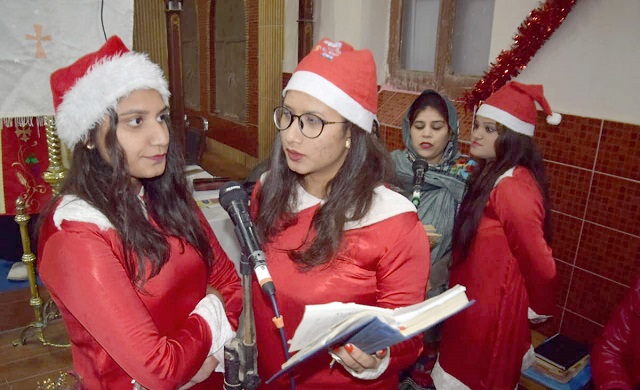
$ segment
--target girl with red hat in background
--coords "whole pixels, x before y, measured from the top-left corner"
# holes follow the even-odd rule
[[[510,82],[491,96],[478,109],[472,129],[470,153],[478,165],[469,182],[454,225],[453,238],[453,265],[450,271],[450,283],[466,286],[469,299],[474,299],[476,304],[444,322],[439,358],[432,372],[434,383],[437,389],[515,389],[519,380],[521,371],[534,361],[529,322],[547,319],[554,307],[556,267],[550,246],[551,234],[550,207],[542,156],[533,141],[534,130],[537,113],[535,102],[540,104],[550,124],[559,124],[560,115],[552,112],[543,94],[542,86]]]
[[[169,127],[168,109],[169,91],[161,69],[143,54],[129,51],[118,37],[112,37],[100,49],[53,73],[51,79],[58,136],[72,151],[71,165],[59,195],[43,216],[39,237],[39,274],[61,312],[70,337],[74,368],[86,389],[126,389],[134,386],[153,389],[200,388],[222,388],[222,374],[210,375],[213,370],[222,371],[223,344],[235,336],[230,324],[236,326],[242,304],[240,282],[234,266],[222,249],[212,230],[193,199],[184,174],[185,166]],[[216,289],[224,304],[208,286]]]
[[[302,317],[306,305],[341,301],[391,308],[410,305],[424,300],[430,264],[428,238],[413,205],[407,198],[383,186],[394,178],[394,169],[388,153],[377,137],[377,88],[375,64],[370,50],[355,50],[345,42],[322,39],[298,65],[284,91],[282,105],[274,110],[274,120],[279,133],[276,139],[268,171],[262,175],[252,194],[252,208],[284,321],[286,338],[290,340]],[[421,350],[422,340],[419,336],[380,352],[370,355],[349,344],[337,347],[331,352],[339,364],[330,367],[331,355],[319,353],[294,369],[296,389],[392,389],[398,387],[400,371],[414,362]],[[286,359],[278,331],[272,324],[273,310],[270,302],[256,285],[253,297],[258,348],[258,371],[265,380],[278,371]],[[290,376],[283,375],[263,389],[289,389]]]

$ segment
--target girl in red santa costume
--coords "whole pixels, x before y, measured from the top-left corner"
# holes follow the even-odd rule
[[[322,39],[298,65],[283,92],[283,103],[274,110],[274,121],[278,130],[269,169],[258,182],[252,195],[252,207],[270,272],[276,287],[276,295],[284,320],[286,339],[291,338],[302,317],[306,305],[341,301],[392,308],[418,303],[424,300],[430,265],[428,238],[412,203],[403,196],[385,187],[385,183],[393,179],[394,170],[388,154],[378,137],[376,68],[370,50],[356,50],[345,42]],[[320,353],[295,368],[296,389],[393,389],[398,387],[400,370],[412,364],[421,351],[422,339],[418,336],[384,351],[368,354],[349,344],[338,346],[332,351],[338,363],[330,368],[330,353]],[[268,378],[278,371],[285,359],[279,333],[272,323],[273,311],[270,303],[257,286],[253,290],[260,376]],[[289,377],[284,375],[263,389],[289,389]]]
[[[221,388],[221,374],[210,375],[213,370],[222,371],[223,344],[232,338],[241,307],[241,285],[233,264],[226,255],[192,197],[184,173],[184,162],[169,128],[168,87],[161,69],[143,54],[129,51],[118,37],[112,37],[100,49],[53,73],[51,80],[58,136],[72,151],[71,165],[59,195],[44,216],[39,237],[39,274],[61,312],[70,337],[74,368],[86,389],[127,389],[144,387],[149,389],[204,388]],[[208,287],[216,288],[225,304],[213,293],[207,295]]]
[[[431,374],[437,389],[498,389],[513,390],[517,385],[521,371],[534,361],[529,322],[547,319],[554,307],[554,284],[556,269],[550,246],[551,230],[549,201],[542,157],[533,141],[534,128],[537,114],[535,102],[540,104],[550,124],[559,124],[560,115],[552,112],[543,94],[542,86],[510,82],[491,96],[478,109],[472,131],[470,153],[479,164],[468,185],[454,225],[453,242],[454,259],[449,282],[466,286],[469,298],[477,301],[470,308],[447,320],[443,327],[439,358]]]

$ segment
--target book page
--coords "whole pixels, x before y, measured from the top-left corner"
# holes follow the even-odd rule
[[[402,323],[404,327],[400,332],[406,336],[413,335],[430,327],[442,321],[454,314],[465,308],[470,304],[466,294],[454,294],[442,304],[434,306],[429,311],[423,312],[418,315],[411,318]]]
[[[352,303],[332,302],[332,303],[316,305],[307,305],[301,322],[295,332],[293,337],[289,342],[290,346],[289,351],[294,352],[299,350],[308,344],[313,344],[312,340],[315,342],[319,335],[326,333],[328,329],[343,321],[354,314],[365,311],[370,311],[376,313],[391,313],[393,310]]]
[[[448,304],[448,301],[460,295],[465,295],[466,288],[460,285],[456,285],[439,295],[426,300],[417,304],[395,309],[393,311],[393,315],[399,323],[405,323],[411,319],[420,315],[425,312],[432,310],[436,307]]]

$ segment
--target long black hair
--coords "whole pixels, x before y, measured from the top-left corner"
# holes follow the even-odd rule
[[[146,281],[146,261],[150,261],[151,267],[150,278],[158,274],[170,257],[170,247],[166,237],[172,236],[180,239],[182,246],[190,245],[197,250],[210,271],[213,261],[212,249],[195,211],[197,207],[187,184],[184,172],[185,165],[183,157],[177,147],[168,117],[164,119],[169,129],[170,141],[166,159],[165,173],[157,177],[140,180],[144,189],[145,205],[132,187],[125,154],[118,142],[116,134],[118,119],[115,109],[109,109],[107,117],[108,127],[105,139],[105,146],[108,152],[110,163],[101,157],[98,148],[87,148],[85,143],[95,143],[95,137],[100,124],[95,125],[89,132],[87,142],[79,142],[73,148],[71,165],[61,189],[60,196],[72,194],[86,201],[106,216],[117,232],[120,238],[124,256],[124,264],[130,278],[141,289]],[[156,228],[150,220],[156,223]]]
[[[317,235],[300,248],[289,251],[289,257],[305,270],[327,263],[339,249],[343,235],[343,228],[346,222],[359,220],[369,211],[373,199],[374,189],[381,184],[387,183],[394,178],[394,168],[388,152],[377,137],[377,123],[371,134],[351,123],[347,123],[343,128],[343,135],[351,128],[351,146],[344,162],[334,178],[328,182],[328,196],[325,203],[319,208],[312,220],[312,226]],[[296,188],[303,183],[304,177],[288,168],[280,137],[276,137],[270,168],[267,179],[258,196],[260,206],[256,221],[257,230],[263,241],[268,242],[279,233],[296,222],[296,216],[292,207],[296,204],[297,196]]]
[[[462,262],[466,258],[470,246],[477,232],[479,223],[497,179],[509,169],[518,166],[527,168],[535,179],[542,196],[545,213],[543,227],[544,237],[548,245],[551,245],[552,236],[551,217],[551,208],[548,193],[548,185],[541,152],[531,137],[513,131],[499,123],[495,123],[499,134],[495,143],[496,159],[490,161],[478,159],[476,168],[467,184],[465,195],[458,211],[454,225],[453,238],[454,264]]]

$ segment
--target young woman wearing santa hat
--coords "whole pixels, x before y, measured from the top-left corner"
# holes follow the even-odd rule
[[[446,321],[443,328],[439,359],[431,374],[437,389],[515,389],[522,370],[533,362],[529,322],[547,319],[554,307],[556,269],[550,246],[551,235],[550,206],[542,157],[533,140],[537,112],[535,101],[540,104],[550,124],[559,124],[560,115],[552,112],[543,94],[542,86],[510,82],[491,96],[478,109],[472,131],[470,153],[479,164],[469,182],[454,225],[453,238],[453,264],[450,275],[450,283],[466,285],[469,298],[477,301],[471,307]]]
[[[221,387],[221,375],[209,376],[213,370],[222,371],[223,344],[234,336],[230,323],[236,326],[241,307],[241,287],[237,273],[193,199],[184,175],[184,163],[169,128],[168,110],[169,90],[161,69],[143,54],[129,51],[118,37],[112,37],[100,49],[53,73],[51,79],[58,136],[73,153],[69,171],[60,193],[44,216],[39,235],[39,274],[61,312],[70,337],[74,368],[86,389],[125,389],[134,386],[152,389],[205,388]],[[208,286],[218,289],[225,305],[214,294],[207,294]]]
[[[274,120],[278,131],[269,168],[254,188],[252,203],[257,229],[262,239],[268,267],[276,287],[277,302],[281,308],[287,340],[291,338],[301,319],[306,305],[342,301],[393,308],[424,301],[430,263],[428,238],[412,204],[408,199],[384,186],[395,174],[388,154],[377,135],[377,89],[375,64],[370,50],[354,50],[349,44],[322,39],[298,65],[284,91],[282,105],[274,110]],[[368,354],[349,344],[338,346],[332,352],[338,363],[330,367],[330,353],[320,354],[297,366],[294,370],[296,389],[392,389],[398,386],[400,371],[411,364],[420,353],[422,342],[420,336],[373,354]],[[256,285],[253,296],[258,350],[259,373],[266,379],[278,371],[285,359],[280,337],[272,322],[273,312],[271,304]],[[285,375],[263,388],[268,389],[288,389],[290,377]]]

